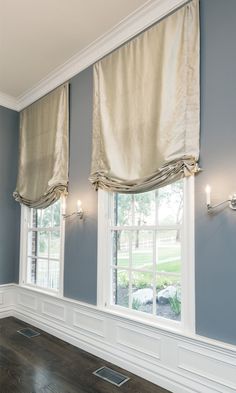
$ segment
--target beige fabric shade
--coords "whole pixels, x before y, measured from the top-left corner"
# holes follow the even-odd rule
[[[99,187],[110,191],[125,192],[141,192],[163,186],[184,176],[189,176],[198,170],[197,162],[199,155],[199,17],[198,0],[193,0],[140,35],[98,62],[94,66],[94,102],[93,125],[93,148],[90,180],[97,189]]]
[[[61,194],[66,192],[68,181],[68,84],[66,83],[23,110],[20,115],[19,163],[17,185],[14,194],[15,199],[23,204],[33,208],[45,208],[53,203],[60,198]]]

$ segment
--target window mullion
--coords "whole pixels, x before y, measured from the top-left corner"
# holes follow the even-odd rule
[[[139,225],[141,226],[136,225],[132,225],[128,226],[129,225],[117,226],[111,226],[110,229],[114,231],[119,231],[123,230],[130,231],[138,230],[142,231],[142,230],[146,231],[155,230],[174,230],[181,229],[181,225],[180,225],[175,224],[166,226],[162,225]]]
[[[48,260],[48,257],[39,256],[35,255],[28,255],[29,258],[33,258],[37,260],[38,259],[44,260]],[[58,260],[60,259],[56,258],[51,257],[50,260],[55,261],[60,261]]]
[[[153,231],[153,314],[156,315],[156,255],[157,257],[156,248],[156,231]]]
[[[129,235],[129,267],[128,271],[129,281],[129,307],[131,310],[132,306],[132,269],[131,271],[132,267],[132,233],[130,230]]]
[[[51,286],[50,285],[49,280],[49,264],[50,256],[51,240],[51,232],[48,232],[47,230],[48,236],[48,254],[47,269],[47,287]],[[51,211],[52,213],[52,208]]]
[[[124,271],[130,272],[129,271],[133,272],[150,273],[148,274],[152,273],[153,269],[147,270],[144,269],[125,267],[120,268]],[[177,277],[181,277],[181,273],[169,272],[171,273],[168,273],[169,276]],[[167,274],[166,272],[156,272],[156,275],[159,276],[166,276]],[[111,265],[111,268],[114,269],[121,269],[115,265]]]
[[[129,231],[129,273],[128,271],[129,277],[129,308],[132,309],[132,243],[133,231]],[[132,195],[132,226],[134,226],[134,218],[135,212],[134,199],[134,195]]]
[[[45,231],[50,232],[55,231],[60,232],[60,226],[57,226],[53,227],[30,227],[29,226],[28,231],[40,232]]]
[[[158,230],[157,230],[159,222],[159,207],[158,190],[155,190],[155,225],[156,229],[154,231],[154,253],[153,272],[153,298],[153,314],[156,315],[157,313],[157,292],[156,288],[157,284],[157,271],[158,255],[157,238],[158,234]]]

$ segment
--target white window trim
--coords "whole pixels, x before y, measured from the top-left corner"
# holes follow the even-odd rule
[[[182,289],[181,323],[179,322],[125,308],[121,306],[110,304],[110,290],[109,285],[111,285],[110,274],[110,252],[109,213],[109,193],[99,189],[98,194],[98,250],[97,255],[98,259],[97,274],[97,305],[100,310],[131,318],[140,322],[140,320],[145,323],[162,328],[177,330],[185,334],[195,334],[195,271],[194,258],[195,254],[194,245],[194,175],[184,179],[184,195],[185,199],[184,208],[184,226],[182,251],[184,260],[182,274]]]
[[[60,234],[60,262],[59,285],[59,290],[53,290],[48,288],[44,288],[33,284],[27,283],[27,254],[28,232],[28,221],[29,209],[26,205],[21,205],[21,214],[20,237],[20,258],[19,281],[19,285],[27,288],[58,297],[63,297],[64,291],[64,256],[65,234],[65,220],[61,217]]]

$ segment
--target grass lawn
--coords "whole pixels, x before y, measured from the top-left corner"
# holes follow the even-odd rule
[[[180,286],[180,276],[173,276],[172,274],[181,273],[181,259],[179,246],[165,246],[158,248],[157,269],[156,285],[157,291],[164,288],[169,285],[173,285]],[[133,290],[144,288],[152,288],[153,284],[152,267],[153,258],[152,251],[142,248],[132,251],[132,264],[133,268],[148,270],[145,272],[132,272],[132,280]],[[120,288],[127,288],[129,284],[129,278],[128,271],[121,269],[129,266],[129,256],[128,252],[119,252],[118,255],[117,265],[118,269],[117,283]],[[163,273],[160,275],[157,273]]]
[[[175,273],[180,273],[181,269],[181,262],[179,252],[179,247],[173,247],[169,248],[167,247],[163,247],[158,250],[157,270],[158,272]],[[134,251],[132,255],[132,261],[133,267],[143,269],[152,270],[152,253],[145,252],[139,251]],[[118,267],[129,267],[129,258],[128,254],[118,255],[118,259],[117,263]],[[167,260],[170,259],[170,261]]]
[[[182,272],[181,271],[181,261],[179,260],[177,260],[175,261],[163,263],[159,263],[157,266],[157,271],[160,272],[178,273]]]

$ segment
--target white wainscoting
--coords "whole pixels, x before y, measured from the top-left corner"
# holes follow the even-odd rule
[[[14,294],[15,290],[15,286],[12,284],[7,284],[5,285],[0,285],[0,319],[3,318],[7,317],[12,315],[12,311],[14,307],[15,303]]]
[[[12,284],[10,285],[0,286],[0,317],[13,316],[33,325],[80,348],[115,364],[167,389],[174,393],[236,393],[236,347],[205,339],[197,336],[189,337],[157,328],[100,310],[96,307],[88,305],[69,299],[56,297]]]

